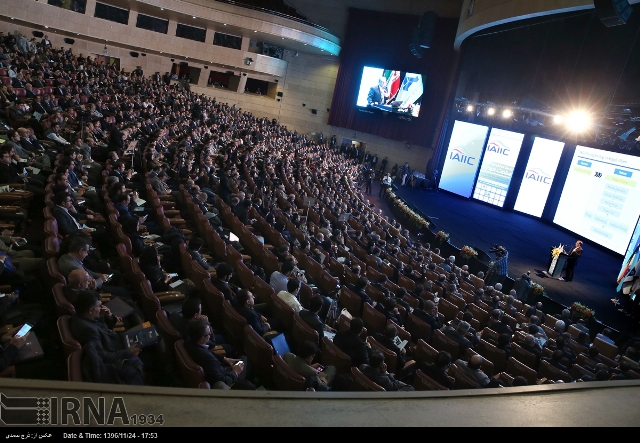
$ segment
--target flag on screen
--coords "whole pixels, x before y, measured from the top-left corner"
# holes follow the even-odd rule
[[[422,76],[418,74],[407,73],[403,81],[395,101],[402,101],[402,105],[399,107],[407,107],[415,103],[422,96],[423,92]]]
[[[389,92],[389,97],[391,98],[395,97],[396,94],[400,88],[400,71],[391,71],[389,77],[387,77],[387,88]]]
[[[629,293],[630,288],[634,286],[634,282],[640,277],[640,249],[636,249],[633,255],[631,256],[626,265],[621,272],[618,279],[618,283],[617,292],[623,291],[623,293]]]

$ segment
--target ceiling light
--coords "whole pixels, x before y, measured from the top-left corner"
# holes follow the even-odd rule
[[[495,109],[491,107],[487,109],[487,115],[492,116],[495,114]]]
[[[559,124],[563,123],[564,119],[565,118],[561,115],[555,115],[553,118],[553,123],[555,124]]]
[[[508,118],[512,116],[512,111],[508,109],[505,109],[502,114],[503,118]]]
[[[566,126],[567,124],[568,129],[574,132],[581,132],[587,129],[589,125],[589,117],[585,112],[576,111],[569,115],[566,121]]]
[[[468,112],[472,112],[474,109],[473,105],[467,105],[466,110]]]

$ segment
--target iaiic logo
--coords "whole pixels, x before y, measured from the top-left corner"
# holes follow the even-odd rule
[[[497,154],[508,156],[509,154],[510,149],[508,148],[502,143],[498,141],[493,141],[487,145],[487,152],[493,152]]]
[[[525,179],[534,181],[546,184],[551,184],[551,177],[547,175],[544,171],[540,169],[531,168],[525,172]]]
[[[467,164],[472,166],[475,164],[471,161],[475,160],[475,158],[468,155],[465,151],[460,148],[453,148],[451,151],[450,155],[450,159],[458,162]]]

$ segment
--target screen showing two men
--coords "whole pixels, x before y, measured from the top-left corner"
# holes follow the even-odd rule
[[[362,75],[356,105],[366,108],[418,117],[420,109],[424,88],[422,75],[420,74],[365,66]]]

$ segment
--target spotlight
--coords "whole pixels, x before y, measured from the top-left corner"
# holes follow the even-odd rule
[[[581,132],[586,130],[589,125],[589,119],[588,115],[582,112],[572,112],[567,119],[566,124],[569,130],[576,132]]]
[[[487,109],[487,115],[492,116],[495,114],[495,109],[491,107]]]
[[[467,105],[466,110],[468,112],[472,112],[474,109],[473,105]]]
[[[502,114],[503,119],[504,118],[508,118],[512,116],[512,111],[508,109],[505,109]]]
[[[561,115],[555,115],[553,118],[553,123],[556,124],[560,124],[564,122],[564,117]]]

